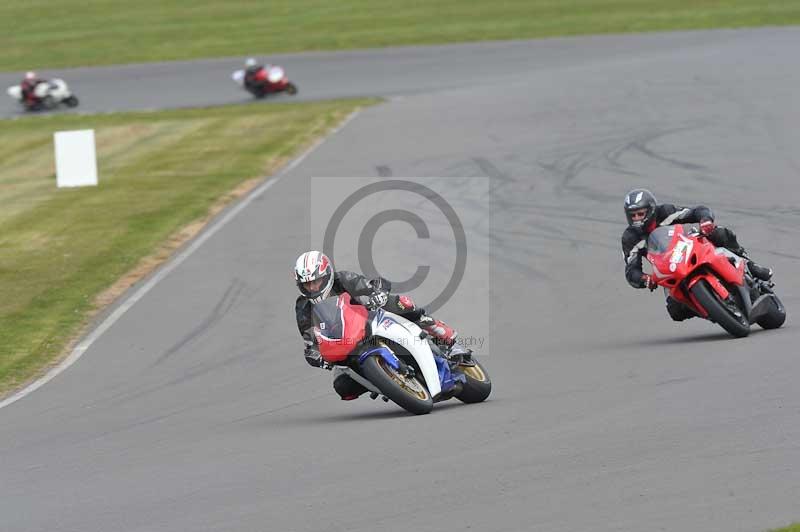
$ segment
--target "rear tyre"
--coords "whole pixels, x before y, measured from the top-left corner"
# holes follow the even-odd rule
[[[289,82],[286,87],[286,92],[290,95],[294,95],[298,93],[298,89],[296,85],[294,83],[290,82]]]
[[[384,395],[409,412],[419,415],[429,413],[433,407],[433,400],[427,388],[419,382],[416,377],[408,377],[397,371],[380,356],[370,356],[363,363],[361,367],[365,377],[377,387]]]
[[[77,97],[73,95],[68,98],[64,100],[64,102],[68,107],[73,108],[78,106],[79,105],[79,101]]]
[[[472,358],[475,364],[469,366],[459,365],[456,370],[465,375],[466,381],[463,385],[462,391],[455,397],[465,403],[478,403],[487,399],[491,393],[492,385],[488,372],[473,356]]]
[[[775,329],[781,327],[785,321],[786,317],[786,313],[785,308],[778,298],[773,294],[774,304],[770,312],[755,322],[764,329]]]
[[[750,331],[750,326],[749,322],[739,306],[738,316],[721,300],[719,296],[710,286],[705,280],[699,280],[691,289],[692,293],[703,308],[708,312],[709,318],[720,326],[733,336],[738,338],[747,336]]]

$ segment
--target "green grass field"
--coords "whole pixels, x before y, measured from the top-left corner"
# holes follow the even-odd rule
[[[90,116],[65,115],[5,121],[0,129],[0,301],[0,394],[30,379],[62,352],[65,346],[97,304],[96,297],[160,247],[166,242],[189,223],[207,218],[210,209],[242,182],[253,183],[336,125],[364,101],[335,101],[326,103],[258,105],[151,113],[132,113]],[[55,185],[52,135],[55,130],[95,128],[100,186],[58,190]]]
[[[800,24],[800,2],[793,0],[509,0],[491,2],[484,0],[270,0],[199,0],[190,3],[183,0],[142,0],[135,2],[116,0],[29,0],[0,2],[0,70],[24,70],[34,68],[76,66],[260,54],[290,51],[339,49],[483,40],[530,38],[582,34],[775,25]]]
[[[783,528],[775,529],[768,532],[800,532],[800,523],[796,523]]]

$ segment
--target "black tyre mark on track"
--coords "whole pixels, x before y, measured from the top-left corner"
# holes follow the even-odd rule
[[[241,294],[244,288],[244,283],[238,279],[234,279],[220,300],[214,307],[209,315],[193,329],[187,334],[163,353],[150,367],[156,366],[160,364],[205,333],[218,323],[231,309]]]

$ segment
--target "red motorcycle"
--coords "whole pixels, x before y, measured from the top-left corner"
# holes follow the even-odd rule
[[[279,66],[269,65],[261,68],[248,80],[244,70],[237,70],[232,75],[232,79],[255,97],[262,98],[269,94],[284,92],[291,95],[297,94],[298,90],[297,86],[293,82],[289,81],[283,68]]]
[[[773,291],[773,283],[754,278],[749,271],[744,259],[723,248],[717,248],[700,232],[697,223],[658,227],[649,235],[647,245],[647,259],[652,264],[653,277],[658,285],[664,287],[672,298],[688,307],[701,317],[718,324],[734,337],[746,337],[749,333],[751,324],[756,323],[766,330],[780,327],[786,319],[785,308]]]

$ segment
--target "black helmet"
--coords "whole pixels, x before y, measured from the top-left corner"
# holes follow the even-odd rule
[[[625,195],[624,209],[629,226],[640,228],[645,228],[654,220],[657,202],[655,196],[649,191],[645,189],[633,189]],[[638,211],[645,210],[643,218]],[[634,213],[638,214],[634,221]]]

